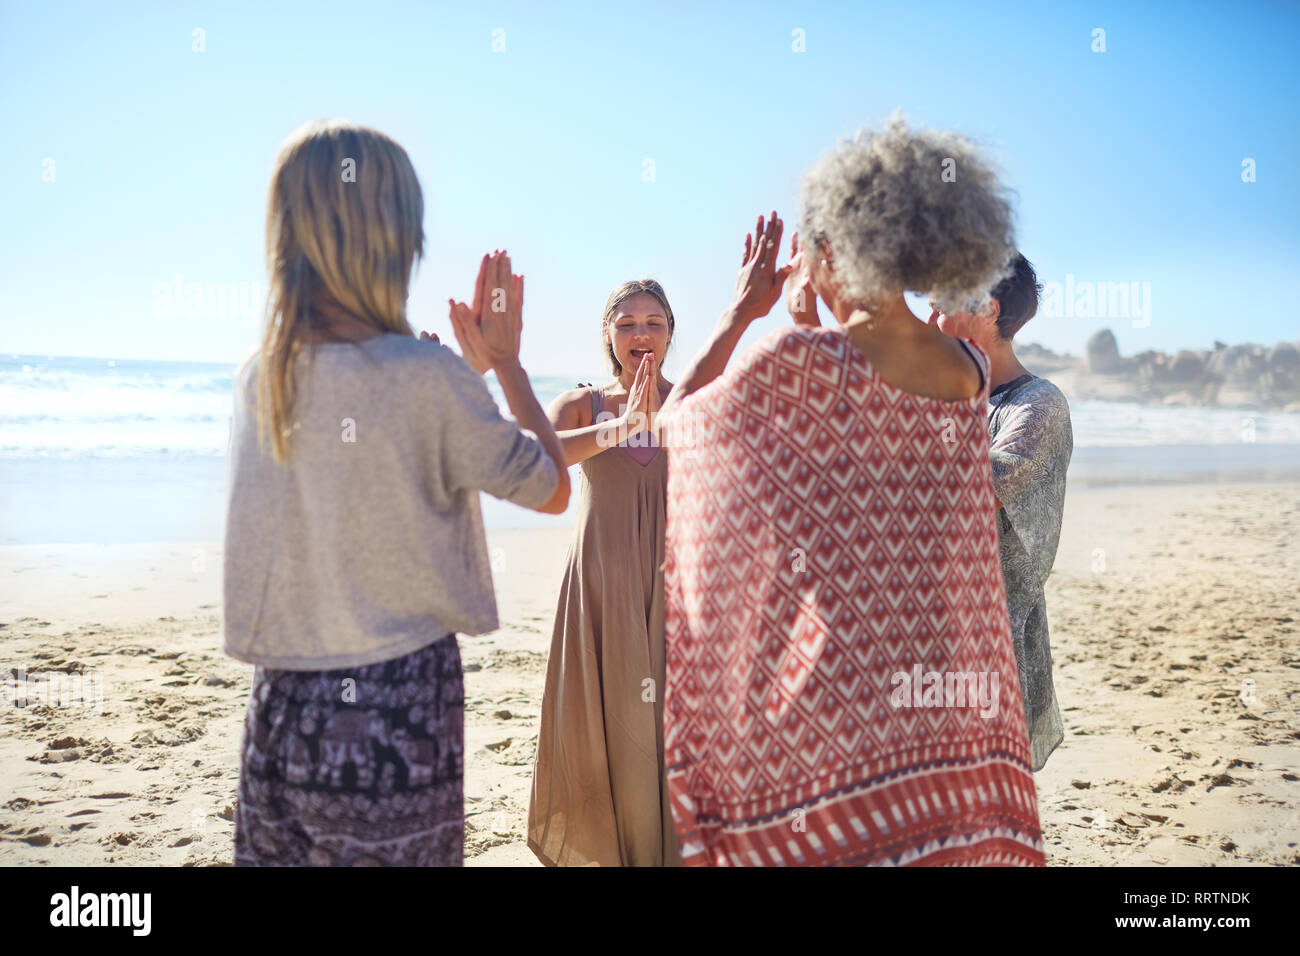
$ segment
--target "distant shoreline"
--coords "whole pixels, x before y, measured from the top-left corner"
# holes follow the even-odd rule
[[[1087,342],[1082,358],[1058,354],[1031,342],[1017,348],[1017,355],[1028,370],[1053,381],[1072,402],[1083,400],[1136,403],[1147,406],[1252,411],[1300,412],[1300,348],[1297,343],[1281,342],[1269,347],[1253,344],[1228,345],[1217,341],[1213,349],[1181,350],[1171,354],[1151,349],[1131,356],[1121,356],[1116,335],[1107,329],[1095,333]]]

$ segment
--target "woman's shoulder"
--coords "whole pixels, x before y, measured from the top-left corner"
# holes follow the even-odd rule
[[[397,367],[407,364],[426,363],[432,359],[440,358],[442,353],[451,351],[435,342],[424,341],[409,335],[389,332],[356,341],[307,343],[303,344],[298,353],[299,360],[324,361],[371,366],[381,364]]]
[[[379,388],[390,405],[410,404],[425,410],[432,404],[447,409],[462,406],[478,408],[492,402],[483,378],[455,351],[437,342],[397,333],[388,333],[355,343],[333,343],[311,347],[310,364],[315,368],[335,373],[332,383],[334,389],[357,389],[369,393]]]
[[[968,340],[950,336],[931,326],[919,323],[911,336],[903,340],[903,344],[887,353],[888,362],[882,362],[877,371],[893,387],[920,400],[935,402],[948,406],[978,405],[982,411],[988,390],[990,364],[987,354],[976,344]]]
[[[252,351],[237,365],[234,377],[235,383],[245,386],[256,378],[261,356],[261,348]]]
[[[972,341],[958,338],[952,338],[940,333],[947,342],[954,346],[953,355],[957,362],[952,370],[952,389],[958,392],[967,391],[971,393],[967,398],[973,401],[987,394],[989,388],[990,360],[986,352],[978,345]],[[947,400],[960,401],[961,397]]]
[[[560,393],[550,404],[551,417],[553,421],[557,419],[565,423],[564,428],[581,428],[593,422],[593,403],[599,400],[600,386],[592,383],[579,383],[572,388]]]
[[[408,377],[414,381],[427,382],[431,379],[450,383],[454,389],[471,382],[482,382],[482,377],[454,350],[438,342],[396,333],[389,333],[363,343],[361,351],[365,358],[383,367],[386,374],[398,377]]]
[[[416,365],[434,362],[444,362],[453,357],[459,358],[452,350],[438,342],[398,333],[387,333],[361,343],[363,350],[381,361],[390,362],[397,365],[408,364]]]
[[[986,354],[972,343],[949,336],[930,326],[917,322],[916,327],[902,329],[890,340],[861,342],[845,331],[843,338],[853,362],[869,381],[877,382],[896,393],[916,401],[937,403],[954,409],[978,406],[982,409],[988,386],[989,364]]]

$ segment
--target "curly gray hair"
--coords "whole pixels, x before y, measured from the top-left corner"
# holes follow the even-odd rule
[[[1016,251],[1010,194],[972,142],[956,133],[926,130],[910,132],[902,115],[896,111],[881,130],[865,129],[818,162],[804,177],[802,191],[801,243],[830,247],[836,279],[845,295],[856,304],[903,291],[921,292],[952,309],[972,307],[987,300],[988,290],[1007,274]]]

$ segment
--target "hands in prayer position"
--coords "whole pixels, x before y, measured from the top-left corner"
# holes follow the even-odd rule
[[[509,256],[502,249],[482,258],[476,283],[472,306],[449,299],[450,320],[464,359],[481,374],[505,364],[518,364],[522,325],[523,277],[512,273]]]
[[[654,420],[659,410],[660,402],[656,361],[653,353],[647,353],[643,357],[637,369],[628,397],[626,420],[627,435],[634,435],[653,427]]]
[[[561,513],[567,507],[569,492],[567,465],[560,442],[539,404],[520,362],[524,276],[512,273],[510,258],[504,250],[496,250],[481,260],[472,305],[449,299],[450,319],[464,359],[479,375],[493,370],[519,427],[534,432],[556,465],[559,475],[556,491],[551,500],[537,510],[549,513]],[[421,340],[439,342],[437,334],[421,332]]]
[[[512,274],[509,256],[502,250],[495,250],[491,255],[484,254],[476,281],[472,305],[449,299],[449,317],[463,357],[469,365],[481,374],[505,364],[518,364],[522,325],[523,275]],[[437,333],[421,331],[420,340],[441,343]]]

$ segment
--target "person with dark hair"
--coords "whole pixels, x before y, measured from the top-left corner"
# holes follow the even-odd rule
[[[997,501],[1001,560],[1022,693],[1031,740],[1033,769],[1040,770],[1063,737],[1063,725],[1054,688],[1044,587],[1056,555],[1062,519],[1067,474],[1073,443],[1068,401],[1049,380],[1033,375],[1016,359],[1012,338],[1036,313],[1042,288],[1029,261],[1017,252],[1010,273],[993,288],[985,305],[977,312],[944,312],[932,307],[930,323],[946,333],[979,346],[990,358],[989,426],[994,491]]]

